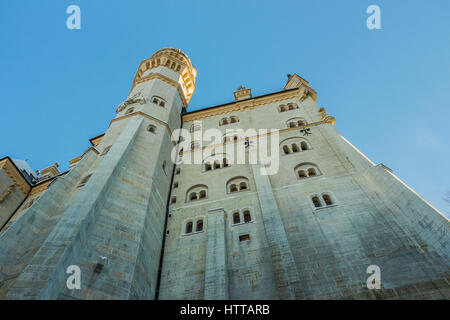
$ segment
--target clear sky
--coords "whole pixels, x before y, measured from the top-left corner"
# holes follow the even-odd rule
[[[191,59],[198,71],[197,86],[188,111],[233,101],[233,91],[240,85],[250,87],[254,96],[281,90],[286,82],[288,73],[299,73],[318,93],[318,104],[336,118],[336,127],[348,140],[376,163],[383,163],[410,186],[447,215],[450,209],[442,199],[450,187],[449,159],[450,155],[450,0],[414,1],[349,0],[335,1],[249,1],[191,1],[21,0],[0,0],[0,157],[8,155],[13,158],[27,159],[33,169],[42,169],[58,161],[62,170],[68,169],[68,161],[80,155],[89,145],[88,139],[103,133],[114,116],[117,105],[126,99],[139,63],[161,47],[181,48]],[[69,30],[66,26],[66,8],[73,3],[81,8],[81,30]],[[381,30],[367,30],[367,6],[375,4],[381,8]]]

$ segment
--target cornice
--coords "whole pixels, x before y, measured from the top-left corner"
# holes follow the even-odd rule
[[[183,115],[183,122],[189,122],[219,115],[231,113],[248,109],[253,109],[260,106],[278,102],[294,98],[299,98],[300,88],[296,88],[290,90],[282,91],[275,93],[256,97],[244,100],[232,102],[228,104],[221,105],[216,107],[209,108],[191,112]]]
[[[0,160],[0,169],[3,169],[5,172],[18,188],[24,195],[27,195],[31,188],[30,185],[27,180],[23,177],[21,173],[17,168],[9,157],[7,157]]]

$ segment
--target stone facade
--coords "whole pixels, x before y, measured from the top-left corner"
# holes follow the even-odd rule
[[[128,98],[116,108],[117,114],[104,134],[91,140],[92,146],[80,156],[72,160],[70,170],[26,189],[20,197],[10,177],[0,165],[0,194],[12,200],[0,202],[0,217],[3,226],[0,241],[0,299],[400,299],[450,299],[449,220],[402,182],[385,165],[375,165],[338,133],[334,126],[334,119],[318,106],[316,92],[298,75],[291,76],[283,91],[252,98],[250,89],[238,88],[234,102],[193,112],[185,111],[195,89],[196,71],[187,56],[178,49],[161,49],[140,65]],[[170,156],[176,143],[170,137],[177,128],[187,128],[195,143],[198,134],[197,121],[201,121],[201,131],[219,129],[227,147],[243,145],[246,161],[250,158],[253,146],[263,139],[263,135],[228,137],[228,129],[279,129],[279,134],[268,131],[267,140],[277,139],[279,171],[267,176],[267,162],[235,164],[226,149],[220,157],[230,162],[209,163],[202,153],[208,148],[201,146],[175,151],[184,158],[200,153],[201,163],[174,165]],[[68,290],[66,269],[72,264],[81,268],[81,289]],[[378,265],[381,271],[381,289],[369,290],[366,285],[369,265]]]

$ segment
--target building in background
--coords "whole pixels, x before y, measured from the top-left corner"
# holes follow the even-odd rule
[[[196,70],[186,55],[178,49],[167,48],[158,51],[150,58],[141,62],[128,98],[118,106],[116,113],[105,133],[91,139],[91,146],[80,156],[72,160],[68,172],[60,173],[56,164],[42,171],[39,179],[30,169],[7,158],[0,160],[0,273],[0,299],[400,299],[450,299],[449,220],[401,181],[383,164],[375,165],[337,132],[333,118],[316,103],[317,95],[307,82],[296,74],[290,76],[283,90],[252,98],[250,89],[241,86],[234,94],[236,101],[192,112],[185,111],[195,89]],[[226,150],[203,157],[206,146],[196,139],[198,133],[217,128],[223,134],[220,145],[243,146],[246,160],[260,140],[273,134],[246,136],[229,130],[238,129],[279,129],[278,155],[279,171],[272,175],[263,175],[267,163],[238,164]],[[176,149],[176,155],[183,158],[200,154],[201,163],[173,165],[171,154],[176,144],[171,138],[173,132],[180,128],[188,129],[193,140],[187,149]],[[67,289],[67,268],[73,264],[81,268],[81,289]],[[367,288],[368,268],[372,265],[380,266],[381,289]]]

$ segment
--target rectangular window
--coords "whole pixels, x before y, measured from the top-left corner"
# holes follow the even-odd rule
[[[249,241],[250,239],[250,235],[248,234],[243,235],[239,236],[239,240],[240,242],[245,241]]]

